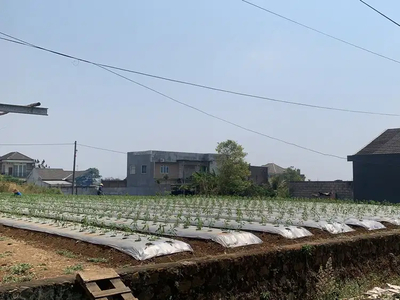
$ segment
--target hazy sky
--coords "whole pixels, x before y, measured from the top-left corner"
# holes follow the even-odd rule
[[[400,113],[399,65],[322,36],[252,7],[239,0],[53,1],[28,1],[0,0],[0,30],[32,43],[91,60],[173,78],[291,101],[361,110]],[[25,104],[39,101],[49,109],[49,117],[12,114],[0,117],[0,155],[16,150],[34,158],[43,159],[52,167],[72,168],[73,146],[3,146],[6,143],[78,143],[121,151],[162,150],[193,152],[213,152],[218,142],[231,138],[244,146],[251,164],[258,165],[273,162],[284,167],[297,166],[311,180],[352,179],[351,163],[305,151],[231,126],[180,105],[96,67],[0,40],[0,98],[2,103]],[[214,92],[126,73],[128,77],[186,103],[256,131],[323,152],[344,156],[355,153],[387,128],[398,127],[399,118],[364,115],[305,108]],[[388,56],[400,59],[400,28],[381,17],[356,0],[323,1],[319,0],[251,0],[257,4],[318,29]],[[77,161],[79,170],[97,166],[103,176],[126,177],[126,155],[79,147]],[[368,2],[400,21],[400,2],[396,0]]]

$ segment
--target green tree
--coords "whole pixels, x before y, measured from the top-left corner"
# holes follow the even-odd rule
[[[300,169],[297,169],[292,166],[288,168],[282,174],[274,176],[270,179],[270,184],[272,188],[275,192],[277,196],[282,197],[288,197],[290,196],[288,183],[291,181],[305,181],[305,175],[301,174],[301,173]]]
[[[301,174],[301,173],[300,169],[296,169],[296,168],[292,166],[288,168],[285,171],[282,175],[283,179],[287,182],[294,181],[305,181],[305,175]]]
[[[214,195],[218,193],[218,177],[215,172],[216,171],[214,171],[210,173],[206,172],[197,172],[192,175],[191,180],[191,186],[195,191],[196,193],[206,195]]]
[[[96,168],[89,168],[85,173],[80,176],[76,178],[75,183],[76,181],[77,186],[89,186],[95,184],[101,177],[101,176],[98,169]]]
[[[231,140],[228,140],[217,144],[216,150],[218,154],[217,158],[218,176],[218,186],[220,194],[229,195],[242,195],[250,185],[249,177],[250,175],[249,164],[245,160],[247,153],[244,152],[244,148],[236,142]]]

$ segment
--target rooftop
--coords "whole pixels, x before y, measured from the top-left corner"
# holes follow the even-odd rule
[[[282,174],[287,170],[284,168],[279,166],[274,163],[268,163],[262,166],[264,167],[268,167],[268,171],[269,175],[277,175]]]
[[[60,168],[46,168],[42,169],[40,168],[36,168],[35,170],[43,181],[55,181],[53,180],[59,181],[68,180],[72,180],[72,175],[73,171],[66,171]],[[75,173],[75,177],[77,178],[87,172],[85,171],[76,171]]]
[[[0,161],[7,160],[15,160],[22,161],[20,160],[30,161],[34,162],[33,161],[35,160],[19,152],[11,152],[9,153],[4,155],[0,157]]]
[[[394,129],[388,129],[362,149],[354,155],[366,155],[389,154],[400,154],[400,128],[396,128]]]

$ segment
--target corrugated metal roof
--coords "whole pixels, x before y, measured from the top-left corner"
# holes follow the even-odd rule
[[[66,179],[72,180],[72,171],[66,171],[62,169],[51,168],[47,168],[41,169],[42,168],[39,168],[35,169],[38,173],[38,174],[42,179],[43,181],[50,180],[60,180],[62,181]],[[76,171],[75,174],[75,178],[77,178],[82,175],[86,173],[88,171]]]
[[[66,181],[61,181],[54,180],[50,181],[42,181],[45,183],[49,185],[62,185],[69,186],[73,185],[71,183]]]

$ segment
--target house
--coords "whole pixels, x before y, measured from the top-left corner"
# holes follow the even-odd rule
[[[133,152],[128,152],[128,158],[126,186],[129,193],[137,195],[153,195],[157,193],[168,192],[186,183],[190,183],[192,175],[196,172],[218,172],[216,160],[219,154],[190,153],[178,152],[158,151],[150,150],[149,151]],[[249,179],[258,184],[268,183],[268,168],[260,166],[249,166],[251,174]]]
[[[253,181],[255,184],[260,185],[268,183],[269,178],[269,174],[268,167],[264,166],[251,166],[250,164],[249,169],[250,167],[250,173],[249,180]]]
[[[400,128],[396,128],[387,130],[354,155],[348,156],[348,161],[351,161],[353,165],[353,177],[354,199],[359,200],[372,200],[377,201],[400,202],[399,184],[400,180]]]
[[[33,184],[44,187],[55,187],[59,188],[64,187],[71,187],[72,183],[73,171],[66,171],[60,168],[44,168],[46,169],[38,168],[34,168],[28,176],[27,179],[27,183]],[[75,171],[75,179],[77,179],[83,175],[86,174],[87,170],[83,171]]]
[[[150,151],[128,152],[127,176],[126,180],[128,189],[133,188],[136,195],[153,195],[158,192],[171,191],[171,187],[187,183],[193,173],[201,171],[206,172],[210,172],[216,169],[216,154],[187,153],[181,152],[155,151],[150,149]]]
[[[271,177],[278,175],[279,175],[283,174],[286,170],[285,168],[279,166],[274,163],[269,163],[262,166],[268,168],[268,175]]]
[[[0,157],[0,169],[2,175],[7,175],[20,178],[26,178],[35,166],[35,160],[19,152],[11,152]]]

